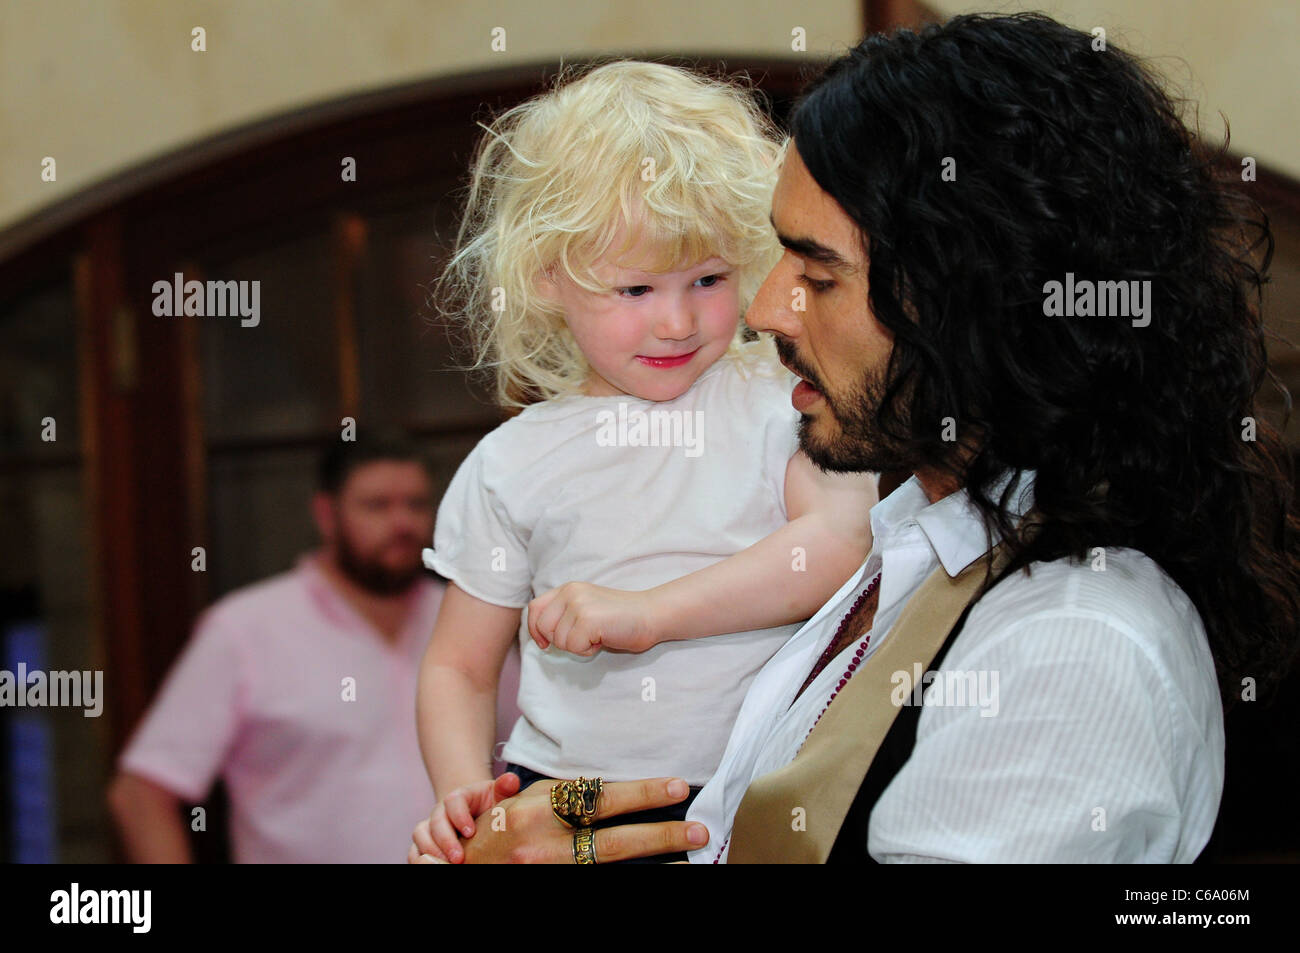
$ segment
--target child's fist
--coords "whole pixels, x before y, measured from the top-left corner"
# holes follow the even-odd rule
[[[531,601],[528,607],[528,627],[533,640],[544,650],[550,645],[580,656],[591,656],[602,648],[641,653],[659,642],[655,628],[652,602],[645,592],[617,590],[579,582],[570,582],[544,593]]]

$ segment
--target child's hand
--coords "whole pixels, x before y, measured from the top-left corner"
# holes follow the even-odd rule
[[[602,648],[639,652],[645,651],[660,641],[654,627],[653,603],[647,592],[617,590],[579,582],[570,582],[544,593],[531,601],[528,607],[528,627],[533,640],[544,650],[550,645],[581,656],[591,656]]]
[[[520,785],[518,776],[509,771],[494,780],[487,780],[455,789],[436,805],[428,819],[420,822],[413,835],[413,845],[407,861],[415,864],[423,856],[454,863],[463,863],[465,855],[458,834],[468,839],[476,833],[475,817],[489,810],[501,801],[518,793]]]

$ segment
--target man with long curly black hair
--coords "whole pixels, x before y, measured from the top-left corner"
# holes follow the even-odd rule
[[[802,377],[802,447],[821,465],[834,470],[908,470],[916,475],[873,512],[877,551],[862,575],[883,574],[874,638],[936,565],[953,574],[1001,540],[1010,559],[933,664],[944,672],[997,674],[998,713],[938,704],[885,744],[840,830],[831,859],[869,850],[877,859],[1192,861],[1213,830],[1223,781],[1223,707],[1275,680],[1295,650],[1300,594],[1294,515],[1280,442],[1253,409],[1267,362],[1257,298],[1273,247],[1267,225],[1221,178],[1157,82],[1132,56],[1044,17],[962,17],[918,33],[870,37],[813,82],[793,114],[792,142],[774,202],[774,223],[789,253],[768,281],[749,324],[774,334],[786,365]],[[750,768],[743,720],[736,730],[732,774],[796,753],[770,732]],[[873,628],[863,617],[850,623],[845,645]],[[791,307],[790,286],[807,287],[805,311]],[[891,573],[907,579],[897,597],[889,592]]]
[[[717,773],[696,799],[686,823],[601,829],[594,842],[599,860],[692,847],[692,861],[1194,861],[1210,838],[1223,791],[1225,706],[1276,681],[1295,657],[1300,616],[1300,529],[1280,441],[1254,408],[1267,369],[1259,297],[1273,248],[1267,222],[1226,182],[1155,78],[1134,57],[1043,16],[965,16],[919,31],[869,37],[816,78],[794,109],[791,139],[773,202],[773,223],[786,250],[745,318],[754,329],[774,334],[784,363],[802,379],[793,392],[803,450],[828,471],[906,471],[913,475],[871,511],[875,546],[867,562],[755,678]],[[466,844],[468,859],[565,859],[567,841],[539,786],[507,801],[507,834],[480,834]],[[605,785],[602,817],[642,809],[683,797],[663,780]],[[893,663],[930,639],[915,668]]]

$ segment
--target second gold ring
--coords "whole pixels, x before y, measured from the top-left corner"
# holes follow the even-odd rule
[[[552,810],[557,819],[568,828],[589,827],[596,819],[599,797],[603,789],[603,779],[578,777],[574,780],[560,781],[553,785],[550,792]]]

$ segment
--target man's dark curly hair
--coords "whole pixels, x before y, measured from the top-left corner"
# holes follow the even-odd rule
[[[805,89],[791,119],[794,145],[813,178],[860,227],[868,264],[869,306],[894,339],[878,424],[912,468],[935,467],[958,475],[1014,553],[1012,569],[1067,557],[1086,558],[1095,547],[1130,547],[1153,558],[1192,600],[1205,624],[1225,703],[1235,700],[1247,675],[1263,688],[1276,681],[1295,656],[1300,615],[1300,525],[1293,508],[1290,466],[1277,433],[1259,418],[1254,440],[1244,439],[1267,368],[1260,298],[1274,247],[1266,216],[1216,172],[1222,154],[1204,148],[1180,118],[1177,104],[1136,58],[1041,15],[959,16],[941,25],[868,37]],[[1137,327],[1126,317],[1046,317],[1045,284],[1067,274],[1097,281],[1151,281],[1150,325]],[[1008,510],[1018,481],[993,499],[1000,476],[1036,469],[1035,506],[1043,522],[1034,537],[1018,532]],[[972,454],[961,462],[940,421],[955,417],[960,443]]]

